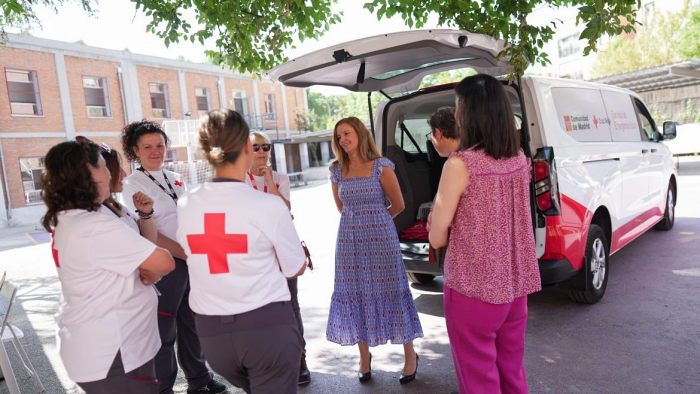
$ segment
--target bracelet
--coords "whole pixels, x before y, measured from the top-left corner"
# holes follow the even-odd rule
[[[139,218],[139,219],[144,220],[151,219],[154,213],[154,209],[147,213],[141,211],[137,209],[136,209],[135,213],[136,212]]]

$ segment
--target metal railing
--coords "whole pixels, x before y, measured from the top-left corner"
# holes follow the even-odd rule
[[[196,146],[198,143],[198,132],[200,124],[200,119],[187,119],[185,120],[167,120],[163,121],[163,128],[170,140],[171,146]],[[276,113],[265,113],[260,115],[244,115],[244,118],[248,124],[251,130],[255,130],[279,133]]]

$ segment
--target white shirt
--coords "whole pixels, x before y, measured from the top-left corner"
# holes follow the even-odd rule
[[[277,187],[281,195],[288,201],[290,201],[290,180],[288,174],[281,174],[273,170],[272,174],[273,180]],[[265,176],[257,176],[247,172],[245,179],[246,183],[260,191],[269,192],[269,185],[267,189],[266,188]],[[252,175],[253,180],[249,179]]]
[[[130,214],[128,212],[126,208],[122,204],[121,216],[117,216],[112,210],[104,205],[100,205],[99,211],[106,214],[114,215],[115,218],[117,218],[126,224],[138,234],[140,234],[140,230],[137,223],[135,218]]]
[[[157,322],[157,296],[152,286],[142,285],[136,268],[155,251],[155,245],[140,236],[112,213],[92,212],[84,210],[68,210],[59,213],[52,246],[63,296],[57,318],[58,327],[57,340],[60,355],[70,378],[77,382],[89,382],[104,379],[119,349],[126,372],[132,371],[153,358],[161,346]]]
[[[165,188],[165,192],[143,172],[136,170],[123,180],[122,204],[126,206],[131,214],[136,211],[133,202],[133,195],[139,191],[144,193],[153,199],[154,203],[153,207],[154,211],[153,220],[156,226],[158,232],[173,240],[176,238],[177,222],[177,207],[176,203],[169,194],[170,190],[163,176],[164,171],[173,189],[178,197],[187,190],[179,174],[167,170],[148,172]]]
[[[273,302],[290,300],[286,279],[295,275],[305,263],[305,256],[288,209],[278,196],[262,193],[241,182],[206,182],[183,196],[178,203],[178,221],[177,240],[183,247],[187,256],[190,280],[190,307],[194,312],[204,315],[233,315],[253,310]],[[212,259],[218,268],[210,269],[209,255],[203,253],[218,247],[228,248],[224,259]],[[223,231],[229,237],[226,241],[222,235],[205,237],[205,223],[208,219],[208,233]]]

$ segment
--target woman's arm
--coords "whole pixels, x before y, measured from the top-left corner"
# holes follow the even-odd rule
[[[429,223],[429,237],[430,243],[433,248],[441,248],[447,244],[449,227],[451,226],[460,198],[468,184],[470,174],[468,169],[460,158],[456,157],[449,158],[444,166]]]
[[[279,174],[275,172],[270,170],[270,175],[265,174],[266,178],[266,183],[268,186],[269,193],[279,196],[283,201],[287,207],[287,208],[291,210],[290,195],[290,184],[289,177],[285,174]],[[279,188],[274,181],[273,173],[279,177]]]
[[[394,171],[388,167],[382,167],[382,174],[380,178],[380,182],[383,190],[390,203],[389,212],[392,218],[396,217],[398,215],[405,209],[405,205],[398,180]]]
[[[167,250],[161,248],[157,248],[138,266],[141,271],[142,281],[152,283],[157,282],[159,278],[168,274],[175,268],[175,263],[171,255]]]
[[[137,224],[141,235],[145,238],[154,243],[157,243],[158,233],[154,221],[149,217],[145,219],[139,217]],[[153,208],[154,202],[149,196],[141,192],[137,192],[133,194],[132,199],[135,209],[145,214],[153,214]]]
[[[157,231],[157,238],[156,245],[169,251],[172,256],[184,260],[188,259],[183,249],[180,244]]]
[[[334,200],[336,205],[339,212],[342,212],[343,205],[342,202],[339,197],[338,190],[338,184],[334,182],[332,182],[332,188]]]

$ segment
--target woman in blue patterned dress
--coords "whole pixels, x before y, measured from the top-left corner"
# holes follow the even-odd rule
[[[404,344],[405,364],[399,380],[401,384],[413,381],[417,373],[418,357],[413,346],[413,339],[424,336],[413,299],[409,289],[402,260],[397,231],[392,219],[404,209],[404,203],[392,161],[380,156],[367,128],[358,118],[350,117],[339,120],[334,129],[333,149],[337,159],[331,166],[332,188],[336,204],[341,215],[335,254],[335,280],[327,330],[327,340],[344,345],[358,345],[360,356],[359,381],[363,383],[371,379],[371,357],[369,347],[391,342]]]

